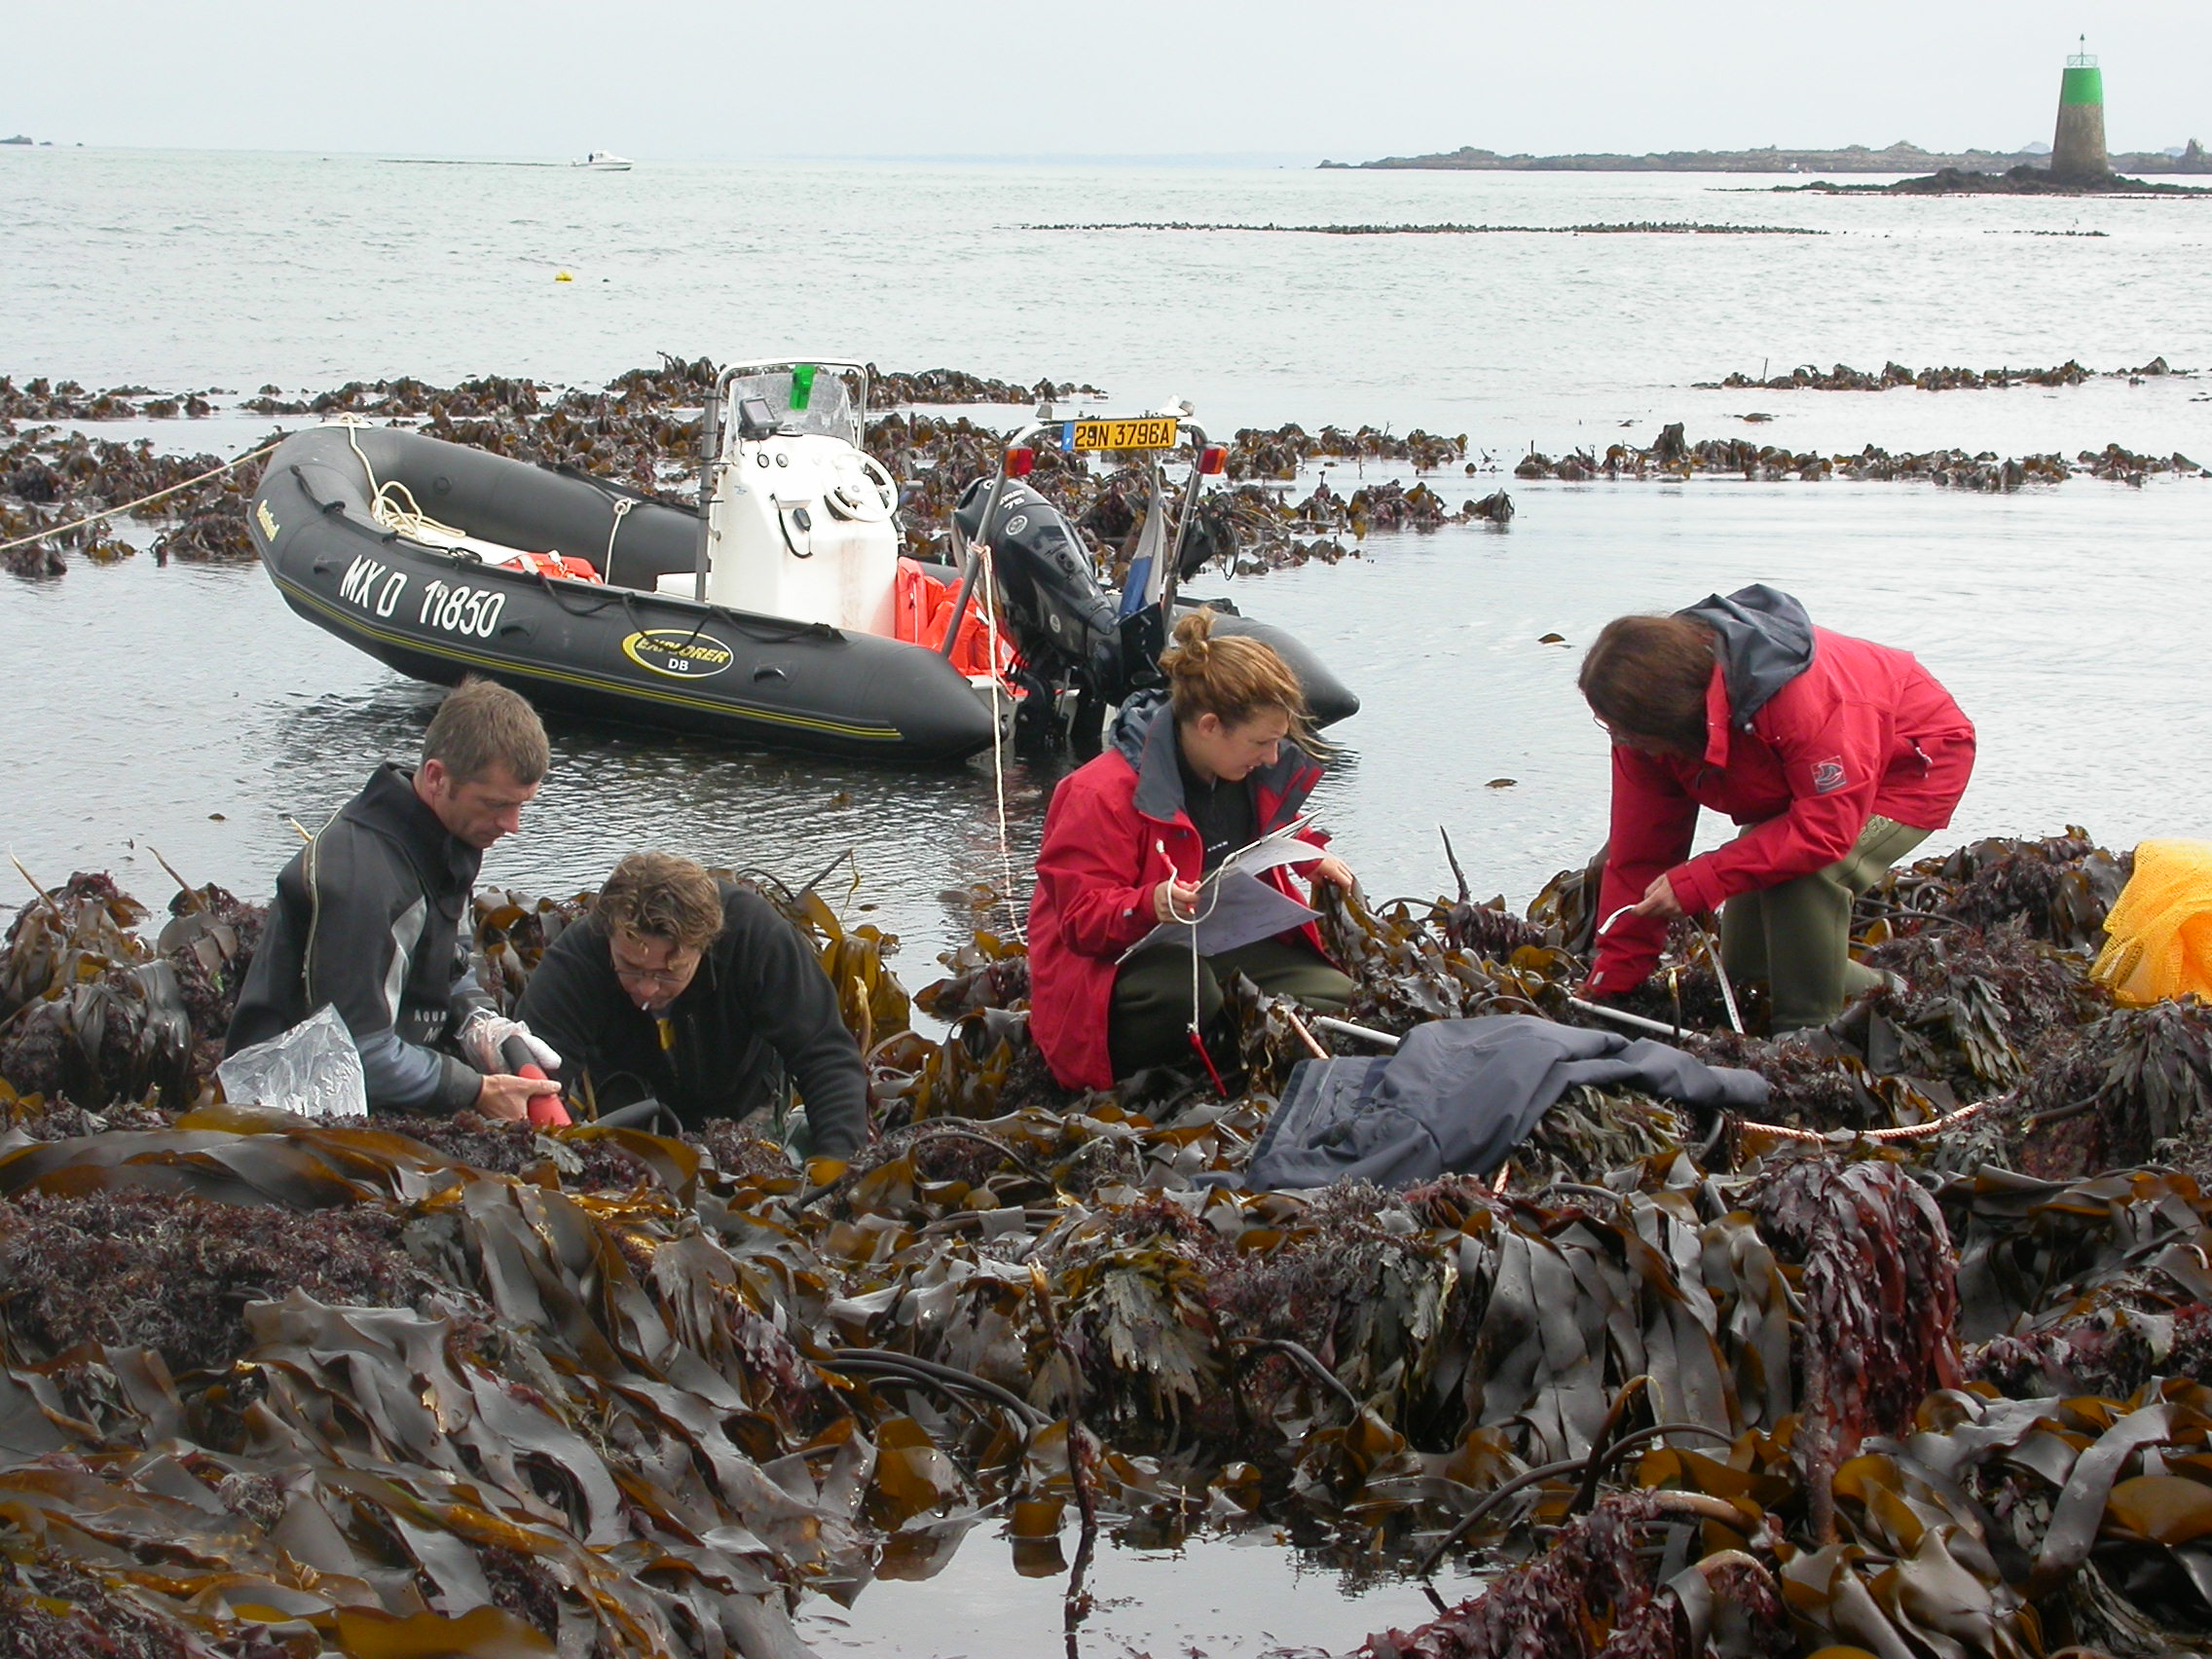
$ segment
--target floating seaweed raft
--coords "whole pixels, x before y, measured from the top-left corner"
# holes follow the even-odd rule
[[[163,926],[100,876],[79,876],[16,915],[0,969],[0,1655],[795,1654],[794,1599],[859,1593],[885,1558],[932,1559],[974,1525],[1002,1526],[1036,1562],[1074,1541],[1071,1630],[1094,1526],[1160,1537],[1265,1523],[1407,1580],[1369,1654],[2155,1654],[2196,1645],[2211,1623],[2212,1450],[2212,1015],[2194,1004],[2114,1010],[2083,970],[2125,866],[2081,835],[1979,844],[1901,871],[1862,903],[1860,942],[1908,984],[1862,1000],[1812,1046],[1690,1037],[1691,1047],[1770,1078],[1769,1124],[1696,1124],[1657,1100],[1583,1091],[1562,1100],[1496,1185],[1454,1176],[1406,1192],[1237,1193],[1192,1180],[1241,1167],[1298,1046],[1282,1008],[1245,996],[1239,1094],[1070,1095],[1052,1086],[1026,1040],[1019,948],[979,934],[920,999],[952,1029],[923,1038],[873,930],[846,927],[818,894],[760,885],[814,940],[870,1058],[877,1140],[851,1168],[798,1171],[750,1124],[681,1140],[588,1124],[547,1134],[470,1119],[325,1124],[210,1098],[204,1079],[259,914],[215,888],[179,892]],[[1568,1017],[1589,883],[1568,871],[1523,915],[1458,899],[1338,909],[1327,919],[1373,1025],[1531,1008]],[[485,892],[475,913],[482,975],[503,999],[585,904]],[[1717,988],[1687,943],[1642,1012],[1698,1028],[1717,1021]],[[1419,1579],[1460,1559],[1495,1574],[1480,1598],[1431,1606]],[[1858,1131],[1932,1122],[1964,1098],[1994,1103],[1968,1127],[1922,1140],[1869,1141]]]

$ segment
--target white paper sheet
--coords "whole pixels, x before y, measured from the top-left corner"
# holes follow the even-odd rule
[[[1196,922],[1161,923],[1122,956],[1122,961],[1153,945],[1169,944],[1210,957],[1269,938],[1315,919],[1318,913],[1261,879],[1259,874],[1285,865],[1309,862],[1323,856],[1319,848],[1295,836],[1307,821],[1302,819],[1232,854],[1199,883]]]

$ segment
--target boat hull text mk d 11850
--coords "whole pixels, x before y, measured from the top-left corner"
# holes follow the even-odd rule
[[[507,682],[549,709],[830,754],[909,762],[957,761],[1002,737],[1019,700],[1064,696],[1069,682],[1018,666],[1017,650],[1050,669],[1060,660],[1044,617],[1029,642],[1003,601],[1038,585],[1011,543],[988,610],[960,571],[901,558],[897,484],[862,447],[868,375],[859,364],[769,362],[724,369],[704,413],[698,507],[394,428],[343,423],[295,434],[273,455],[248,518],[271,577],[292,609],[404,674],[444,684],[475,672]],[[1339,714],[1356,705],[1330,681],[1320,701]],[[1115,695],[1131,677],[1117,670],[1111,687],[1086,680],[1079,690]],[[1157,631],[1131,653],[1137,671]],[[973,553],[956,527],[955,556]]]

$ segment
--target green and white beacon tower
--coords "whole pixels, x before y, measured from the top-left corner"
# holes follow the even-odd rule
[[[2096,56],[2082,50],[2069,56],[2063,71],[2050,171],[2056,180],[2088,181],[2102,179],[2110,172],[2106,142],[2102,79]]]

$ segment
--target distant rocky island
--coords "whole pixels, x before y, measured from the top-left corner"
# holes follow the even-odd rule
[[[1788,150],[1771,146],[1740,151],[1679,151],[1635,155],[1604,153],[1545,156],[1506,154],[1466,146],[1453,152],[1388,157],[1355,164],[1323,161],[1321,168],[1552,171],[1673,171],[1751,173],[1935,173],[1947,168],[1958,172],[2004,174],[2019,166],[2047,167],[2050,150],[2043,146],[2009,152],[1974,150],[1942,155],[1901,140],[1880,150],[1859,144],[1831,150]],[[2212,173],[2212,159],[2194,138],[2178,156],[2161,151],[2111,156],[2112,169],[2133,173]]]

